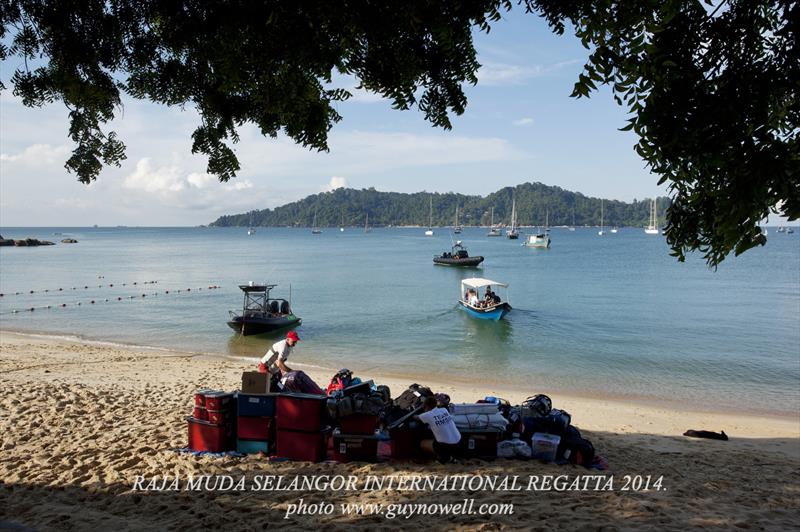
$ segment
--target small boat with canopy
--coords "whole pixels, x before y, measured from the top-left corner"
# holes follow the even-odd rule
[[[476,318],[498,321],[513,309],[508,302],[508,284],[498,282],[483,278],[468,278],[461,280],[460,295],[458,302],[461,308],[466,311],[469,315]],[[500,287],[505,289],[506,300],[504,301],[492,291],[492,287]],[[485,294],[489,291],[489,297]]]
[[[227,325],[244,336],[260,334],[271,332],[281,329],[296,326],[301,323],[301,318],[294,315],[289,300],[270,297],[270,292],[278,285],[272,284],[256,284],[251,282],[247,285],[238,285],[244,294],[244,299],[242,313],[238,315],[232,311],[229,311],[231,318]]]

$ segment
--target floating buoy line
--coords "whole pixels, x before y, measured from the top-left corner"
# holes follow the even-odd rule
[[[46,289],[0,293],[0,297],[9,297],[14,296],[58,292],[73,291],[83,289],[95,288],[95,285],[84,285],[65,288],[61,287],[54,289]],[[157,280],[152,281],[137,281],[133,282],[101,284],[96,286],[96,288],[110,288],[122,286],[130,286],[149,285],[158,284]],[[103,278],[101,275],[99,278]]]
[[[211,285],[204,287],[178,289],[159,291],[148,294],[144,293],[137,295],[121,296],[106,298],[98,298],[89,300],[45,305],[14,309],[4,312],[0,312],[0,315],[17,314],[42,310],[85,306],[89,306],[103,303],[127,301],[139,299],[140,300],[149,296],[155,297],[161,294],[167,295],[185,293],[198,292],[204,289],[209,290],[214,290],[222,288],[218,285]],[[158,281],[139,283],[137,284],[154,284]]]

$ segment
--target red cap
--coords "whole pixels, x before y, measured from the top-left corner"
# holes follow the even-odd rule
[[[289,331],[286,336],[286,339],[291,339],[295,341],[299,341],[300,339],[296,332],[294,331]]]

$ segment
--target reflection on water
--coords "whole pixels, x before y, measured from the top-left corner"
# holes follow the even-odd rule
[[[771,237],[767,246],[727,260],[717,272],[709,271],[698,257],[677,264],[663,239],[648,237],[640,230],[622,228],[613,238],[597,238],[595,229],[555,230],[550,250],[528,248],[506,239],[488,238],[484,228],[466,228],[460,237],[471,254],[486,257],[480,267],[471,269],[434,265],[432,257],[453,245],[447,232],[424,238],[419,229],[374,229],[372,233],[327,231],[318,236],[305,229],[263,229],[248,237],[246,228],[80,228],[2,228],[4,238],[46,238],[54,232],[70,233],[80,244],[27,249],[0,247],[0,293],[24,292],[21,296],[0,298],[0,329],[49,332],[174,349],[257,357],[285,334],[241,337],[227,327],[228,310],[241,311],[242,294],[237,286],[251,280],[278,283],[276,294],[287,296],[291,284],[293,309],[303,318],[297,361],[336,369],[345,366],[377,368],[381,371],[466,379],[489,378],[524,387],[535,381],[593,392],[623,391],[647,396],[683,398],[686,402],[746,408],[753,403],[796,413],[800,406],[798,347],[800,343],[800,247],[790,234]],[[514,309],[500,322],[474,319],[458,308],[461,279],[478,276],[509,284],[509,301]],[[82,291],[34,293],[28,291],[64,286],[89,286]],[[52,309],[11,315],[13,308],[52,305]],[[158,280],[145,288],[121,282]],[[213,284],[221,289],[195,291]],[[106,287],[97,288],[99,275]]]

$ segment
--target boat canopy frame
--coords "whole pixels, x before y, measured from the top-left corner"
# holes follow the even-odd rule
[[[459,296],[459,300],[468,308],[480,312],[488,312],[496,308],[505,305],[510,305],[509,285],[506,283],[499,282],[484,278],[467,278],[461,280]],[[470,288],[477,290],[486,287],[500,287],[505,289],[505,299],[501,298],[500,302],[490,306],[482,307],[474,307],[468,303],[464,298],[465,288]]]
[[[276,284],[250,284],[246,285],[238,285],[244,294],[242,311],[242,316],[265,315],[272,313],[269,306],[270,301],[286,302],[291,313],[291,301],[281,298],[271,298],[270,295],[271,290],[278,286]],[[291,293],[291,285],[290,287],[290,295]]]

